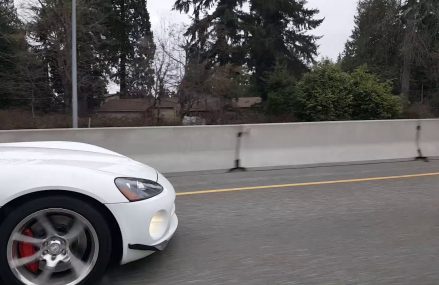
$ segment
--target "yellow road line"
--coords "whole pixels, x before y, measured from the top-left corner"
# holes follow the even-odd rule
[[[256,186],[235,188],[223,189],[205,190],[199,191],[185,192],[177,193],[177,196],[187,196],[209,194],[221,193],[234,192],[247,191],[267,189],[292,188],[298,187],[327,185],[338,184],[357,183],[375,181],[398,180],[405,179],[409,179],[425,177],[430,177],[439,176],[439,171],[434,173],[427,173],[404,175],[395,176],[377,177],[365,178],[342,180],[325,181],[315,182],[296,183],[290,184],[271,185],[263,186]]]

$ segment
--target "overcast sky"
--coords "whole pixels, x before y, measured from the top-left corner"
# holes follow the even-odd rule
[[[321,26],[312,33],[323,37],[319,42],[320,47],[319,51],[320,55],[319,57],[328,57],[334,59],[343,51],[345,43],[351,34],[354,23],[354,17],[356,10],[357,0],[308,0],[308,6],[312,8],[316,8],[320,10],[319,18],[324,16],[325,20]],[[149,0],[148,3],[152,24],[155,30],[159,26],[162,19],[166,19],[166,21],[178,22],[188,22],[188,17],[172,10],[172,7],[175,0]]]

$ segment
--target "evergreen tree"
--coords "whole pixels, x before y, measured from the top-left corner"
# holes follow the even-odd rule
[[[344,70],[351,71],[365,64],[367,65],[370,70],[388,80],[392,80],[396,89],[399,86],[401,65],[400,60],[400,46],[403,35],[403,26],[400,17],[400,0],[361,0],[358,5],[357,12],[355,19],[355,26],[350,39],[345,46],[344,56],[341,62]]]
[[[17,16],[12,0],[4,0],[0,2],[0,107],[4,107],[12,103],[13,98],[17,95],[16,91],[20,84],[17,79],[19,78],[19,53],[21,49],[21,46],[24,40],[24,35],[21,29],[21,24]]]
[[[120,92],[122,96],[144,97],[150,94],[154,81],[154,72],[152,66],[155,51],[155,47],[146,0],[112,0],[112,16],[108,18],[109,42],[110,60],[118,72],[112,77],[120,84]]]
[[[197,58],[199,62],[207,62],[211,65],[218,63],[221,65],[231,64],[242,65],[244,62],[245,53],[242,48],[244,35],[243,24],[244,12],[243,14],[242,7],[246,0],[177,0],[175,4],[175,9],[187,13],[192,12],[193,16],[193,23],[189,28],[186,35],[191,38],[191,49],[194,54],[192,56]]]
[[[439,74],[437,70],[437,66],[439,47],[439,3],[434,0],[424,0],[420,1],[408,0],[403,3],[401,8],[404,27],[404,36],[401,49],[402,55],[402,63],[403,63],[401,80],[401,93],[406,102],[415,98],[410,98],[411,93],[416,90],[422,89],[422,94],[427,89],[437,89],[439,80]]]
[[[221,65],[232,64],[248,67],[253,77],[254,90],[265,99],[267,98],[267,79],[274,70],[277,63],[285,65],[289,71],[298,77],[307,70],[307,65],[312,62],[317,53],[316,41],[318,37],[306,33],[319,26],[323,20],[315,19],[318,10],[305,8],[307,1],[303,0],[202,0],[177,0],[175,8],[180,11],[193,14],[193,21],[187,33],[192,36],[193,50],[200,53],[201,61],[208,60],[213,64],[217,63]]]
[[[49,67],[47,71],[54,100],[59,101],[65,106],[66,110],[70,110],[71,100],[71,3],[63,0],[41,0],[38,5],[32,7],[35,15],[29,26],[31,39],[35,42],[34,49],[42,57],[44,64]],[[79,0],[77,15],[78,24],[77,28],[78,32],[78,90],[79,110],[81,114],[85,114],[94,106],[93,101],[106,93],[107,76],[110,72],[110,67],[105,59],[106,51],[105,39],[107,33],[104,24],[108,16],[111,7],[107,5],[105,0]]]
[[[306,7],[307,1],[303,0],[275,0],[271,1],[259,0],[252,0],[250,3],[250,36],[248,40],[248,44],[250,52],[249,67],[254,70],[254,82],[261,96],[265,99],[268,91],[266,87],[266,81],[267,75],[273,71],[277,63],[285,64],[288,70],[298,79],[304,72],[308,70],[308,64],[313,63],[314,58],[317,54],[317,46],[316,41],[318,37],[308,34],[309,31],[318,27],[324,20],[314,18],[319,11],[315,9],[310,9]]]
[[[351,71],[365,63],[371,71],[378,74],[383,79],[393,81],[393,92],[400,95],[407,111],[410,103],[419,102],[423,103],[427,99],[432,99],[439,86],[438,58],[439,44],[439,2],[435,0],[363,0],[359,2],[355,25],[351,39],[347,42],[342,63],[343,69]]]
[[[0,108],[15,106],[31,106],[33,111],[37,107],[41,107],[44,101],[48,102],[48,88],[47,73],[44,69],[44,65],[38,56],[33,51],[26,40],[26,35],[25,26],[18,18],[17,13],[12,0],[4,0],[0,2]]]

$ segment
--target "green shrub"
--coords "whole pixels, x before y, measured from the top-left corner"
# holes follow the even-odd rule
[[[391,86],[388,82],[382,83],[377,76],[367,71],[366,67],[360,67],[350,74],[342,71],[337,65],[328,61],[324,61],[316,66],[312,71],[305,75],[298,85],[300,89],[297,100],[296,113],[301,120],[308,121],[362,120],[393,119],[400,117],[402,110],[402,106],[400,98],[393,95]]]
[[[402,104],[399,97],[392,95],[392,86],[389,82],[381,83],[376,75],[368,72],[365,67],[360,67],[351,74],[352,87],[351,92],[353,96],[352,119],[359,120],[396,119],[402,114]]]
[[[297,103],[297,116],[301,119],[307,121],[350,120],[351,119],[353,96],[351,88],[351,82],[349,74],[345,73],[337,66],[327,61],[315,66],[312,71],[305,75],[299,84],[300,91]]]
[[[297,95],[299,91],[297,87],[296,79],[288,72],[285,66],[278,66],[272,74],[268,77],[267,82],[268,90],[266,106],[266,112],[270,115],[275,115],[280,116],[292,114],[294,112],[294,108]]]

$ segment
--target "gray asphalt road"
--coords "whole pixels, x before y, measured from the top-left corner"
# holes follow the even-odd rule
[[[369,181],[300,187],[269,188],[260,190],[180,196],[177,205],[180,222],[178,232],[166,251],[139,262],[115,269],[104,278],[103,284],[115,285],[166,284],[327,284],[439,284],[439,176],[431,176],[375,181]],[[232,174],[214,173],[171,174],[170,178],[180,192],[241,187],[402,175],[439,172],[439,162],[404,162],[295,169],[263,170]]]

